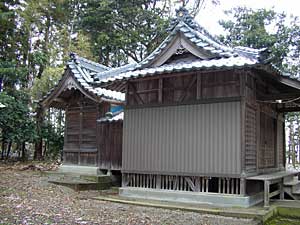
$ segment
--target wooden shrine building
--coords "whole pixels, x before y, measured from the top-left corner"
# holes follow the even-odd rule
[[[63,76],[56,86],[40,102],[43,107],[53,107],[65,110],[65,131],[63,153],[63,166],[79,166],[76,171],[82,172],[94,170],[94,173],[99,173],[99,169],[105,172],[113,170],[121,170],[122,135],[123,117],[122,107],[124,103],[124,94],[114,91],[108,90],[101,88],[92,86],[98,78],[97,74],[111,69],[71,53],[71,60],[68,62]],[[116,108],[122,109],[114,112]]]
[[[103,76],[96,83],[99,87],[126,93],[124,114],[122,160],[122,187],[119,194],[130,197],[160,199],[175,201],[202,202],[230,206],[248,207],[264,200],[266,207],[271,197],[279,196],[284,199],[284,193],[295,199],[299,197],[299,190],[295,189],[299,183],[294,173],[285,170],[285,137],[284,112],[299,110],[297,102],[300,96],[300,81],[282,73],[270,63],[268,51],[242,47],[230,47],[223,44],[193,20],[185,8],[177,10],[177,17],[172,21],[169,35],[153,53],[139,63],[113,70],[110,76]]]

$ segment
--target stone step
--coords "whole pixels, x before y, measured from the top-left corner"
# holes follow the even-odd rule
[[[60,177],[61,178],[80,178],[84,180],[96,182],[103,182],[101,181],[107,182],[111,182],[111,177],[108,175],[85,175],[74,173],[70,173],[54,171],[47,171],[43,173],[47,176],[49,177],[47,178],[52,178],[52,177],[56,178]]]
[[[297,190],[292,193],[295,195],[299,195],[300,198],[300,189]]]
[[[294,192],[300,189],[300,180],[298,180],[298,177],[294,177],[294,179],[287,182],[284,182],[284,186],[287,187],[289,187],[291,190],[291,192]]]
[[[48,182],[51,183],[55,184],[69,187],[77,191],[86,190],[100,190],[107,189],[111,187],[112,183],[111,177],[107,175],[84,175],[75,173],[65,172],[55,171],[51,171],[44,174],[48,176]]]
[[[95,176],[89,175],[80,175],[80,178],[88,181],[97,182],[110,182],[112,181],[110,176],[106,175],[99,175]]]
[[[79,179],[80,175],[81,174],[71,173],[67,173],[56,171],[46,171],[42,173],[45,174],[43,175],[50,177],[48,178],[55,177],[78,177]]]
[[[297,178],[298,177],[293,174],[290,175],[285,177],[284,178],[284,183],[293,181],[296,177]]]
[[[75,191],[94,190],[100,190],[109,189],[111,186],[111,182],[93,182],[84,180],[76,179],[78,180],[62,179],[58,179],[56,180],[49,180],[48,182],[53,184],[65,186],[74,189]]]

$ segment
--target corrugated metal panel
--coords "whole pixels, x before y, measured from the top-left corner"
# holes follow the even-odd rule
[[[227,102],[225,103],[203,104],[145,108],[133,109],[126,109],[125,114],[123,135],[123,171],[132,172],[172,173],[211,174],[239,174],[241,169],[240,160],[240,102]]]

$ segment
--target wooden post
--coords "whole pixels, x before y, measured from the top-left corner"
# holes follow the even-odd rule
[[[81,154],[82,138],[82,133],[83,113],[82,101],[80,101],[80,105],[79,118],[79,143],[78,158],[78,164],[81,165]]]
[[[227,193],[228,194],[230,194],[230,178],[226,178],[227,186],[226,194]]]
[[[196,192],[200,192],[200,177],[196,177],[195,180],[195,190]]]
[[[259,162],[261,155],[260,151],[261,153],[260,146],[261,148],[260,139],[260,106],[261,105],[257,104],[257,110],[256,119],[257,117],[256,126],[256,141],[257,139],[256,144],[256,170],[258,173],[260,165],[260,160]]]
[[[243,175],[246,171],[245,170],[245,122],[246,104],[245,96],[246,94],[246,82],[245,77],[246,79],[246,74],[244,70],[243,72],[239,74],[240,80],[240,94],[241,98],[240,107],[240,114],[241,114],[240,118],[241,124],[240,129],[241,129],[240,133],[241,137],[241,156],[240,160],[241,166],[241,171]]]
[[[209,178],[207,177],[205,178],[206,184],[206,190],[204,191],[208,192],[209,182]]]
[[[283,188],[284,179],[282,178],[279,184],[280,194],[280,200],[284,200],[284,186]]]
[[[198,100],[202,98],[202,81],[201,76],[200,74],[196,74],[197,78],[197,85],[196,83],[197,88],[196,91],[197,89],[196,94],[197,92],[196,96],[197,101]]]
[[[234,194],[235,194],[234,189],[235,184],[234,186],[234,184],[235,178],[231,178],[231,192],[229,193]]]
[[[129,83],[127,80],[126,84],[125,89],[126,87],[125,94],[125,105],[128,106],[129,104]]]
[[[267,180],[265,180],[264,183],[264,207],[268,208],[269,206],[269,198],[270,186],[270,182]]]
[[[158,102],[161,103],[163,102],[163,79],[161,78],[159,78],[158,83]]]
[[[243,176],[241,179],[240,177],[240,195],[245,196],[246,194],[246,180]]]
[[[126,187],[128,184],[128,175],[124,173],[122,173],[122,187]]]
[[[161,175],[156,175],[156,189],[161,189]]]

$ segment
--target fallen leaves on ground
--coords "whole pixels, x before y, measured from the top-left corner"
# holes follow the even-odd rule
[[[163,209],[158,208],[144,207],[108,202],[90,199],[90,197],[99,195],[97,191],[76,192],[68,188],[54,185],[47,182],[47,177],[43,176],[38,170],[28,168],[28,165],[19,164],[17,165],[0,165],[0,224],[22,224],[26,225],[35,224],[89,224],[117,225],[121,224],[136,225],[155,225],[200,224],[206,225],[217,224],[228,224],[233,225],[241,224],[245,225],[254,223],[249,219],[241,219],[211,215],[206,215],[197,213]]]

